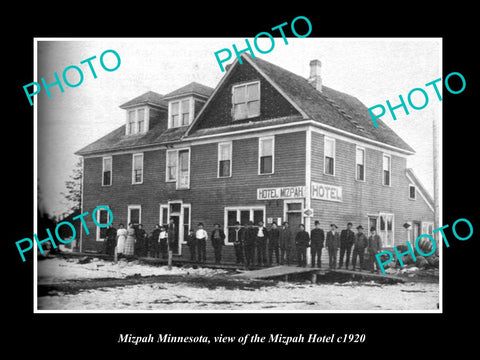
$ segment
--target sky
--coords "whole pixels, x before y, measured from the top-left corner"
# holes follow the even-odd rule
[[[60,215],[68,209],[62,193],[66,191],[65,184],[79,159],[75,152],[125,123],[126,113],[118,106],[148,91],[165,94],[194,81],[215,88],[223,75],[213,53],[236,44],[239,49],[244,48],[245,38],[108,38],[62,39],[37,39],[37,75],[35,81],[45,78],[46,83],[53,83],[55,71],[61,77],[64,69],[71,64],[80,67],[85,78],[77,88],[64,85],[63,94],[56,85],[50,88],[51,99],[43,88],[35,99],[37,111],[38,178],[42,208],[51,215]],[[271,53],[255,55],[308,79],[310,59],[319,59],[322,64],[321,73],[323,85],[354,96],[369,107],[389,101],[394,105],[399,104],[399,94],[405,97],[414,88],[424,88],[429,97],[429,104],[422,110],[411,110],[408,116],[399,108],[395,122],[388,113],[381,119],[417,151],[406,162],[433,196],[432,120],[441,116],[442,102],[438,100],[431,86],[426,89],[425,84],[442,76],[442,41],[438,38],[378,38],[288,38],[288,45],[280,38],[275,38],[275,45]],[[108,72],[101,67],[99,59],[102,53],[109,49],[117,51],[122,61],[117,70]],[[106,67],[114,67],[117,61],[110,52],[104,56]],[[69,70],[67,78],[72,83],[78,83],[79,77],[75,70]],[[93,77],[88,65],[80,61],[96,56],[91,62],[98,78]],[[424,101],[417,91],[411,101],[418,106]],[[271,46],[266,38],[259,42],[260,49],[267,49]],[[234,57],[223,65],[233,62]]]

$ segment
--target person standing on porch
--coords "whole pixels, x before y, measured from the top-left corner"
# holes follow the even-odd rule
[[[168,234],[163,224],[160,228],[159,237],[158,235],[157,244],[158,244],[157,257],[159,258],[161,252],[162,258],[162,259],[166,259],[167,257],[168,245],[167,240],[168,242]]]
[[[371,272],[377,272],[378,274],[379,269],[379,265],[378,263],[375,255],[379,253],[382,248],[382,244],[380,236],[376,233],[376,229],[375,227],[371,227],[370,231],[371,235],[368,239],[368,243],[369,263]]]
[[[113,227],[113,223],[111,223],[107,228],[106,230],[104,248],[104,253],[113,257],[116,244],[117,232],[117,230]]]
[[[257,258],[259,267],[263,264],[263,265],[267,265],[266,248],[267,244],[268,234],[267,230],[263,225],[263,221],[259,221],[256,236]]]
[[[134,253],[135,241],[136,240],[135,235],[135,229],[133,225],[133,223],[129,223],[128,225],[126,241],[125,242],[124,254],[129,257],[133,257]]]
[[[268,244],[268,257],[269,265],[272,265],[273,255],[275,252],[275,256],[277,265],[280,264],[279,249],[279,245],[280,231],[277,226],[278,225],[274,222],[273,222],[270,229],[268,239],[269,237]]]
[[[293,260],[293,247],[295,242],[294,239],[294,234],[289,226],[289,222],[285,221],[280,232],[280,237],[279,239],[281,255],[280,257],[282,266],[285,262],[288,266]]]
[[[364,233],[363,234],[363,229],[362,225],[358,225],[360,226],[357,226],[357,233],[355,237],[355,242],[353,250],[352,265],[354,271],[356,267],[357,257],[358,256],[360,263],[360,270],[364,270],[365,269],[364,264],[364,259],[365,249],[367,248],[368,244],[368,240]]]
[[[342,230],[340,236],[340,245],[339,266],[340,269],[343,265],[343,259],[346,252],[345,268],[348,269],[350,258],[352,247],[355,241],[355,233],[351,230],[352,224],[350,221],[347,225],[347,229]]]
[[[119,258],[124,253],[125,249],[125,244],[127,235],[127,231],[124,227],[123,223],[121,223],[119,224],[119,228],[117,231],[117,254]]]
[[[196,230],[195,236],[197,244],[198,254],[198,262],[201,263],[205,263],[206,259],[206,243],[208,235],[206,231],[205,231],[203,227],[203,223],[198,223],[197,228],[197,232]]]
[[[211,237],[212,245],[214,249],[215,261],[216,264],[220,264],[221,260],[221,256],[223,245],[224,247],[225,234],[218,223],[214,223],[214,229],[212,232]]]
[[[331,269],[335,269],[337,264],[336,265],[338,246],[339,248],[339,236],[337,232],[336,231],[337,227],[334,223],[330,225],[331,230],[327,233],[326,242],[326,246],[328,250],[329,260],[329,268]]]
[[[160,225],[156,223],[154,230],[152,231],[149,243],[147,255],[149,257],[159,257],[159,251],[160,253],[159,247],[159,243]]]
[[[295,240],[297,253],[298,265],[300,267],[304,267],[306,266],[306,262],[307,248],[310,244],[310,239],[309,235],[307,231],[305,231],[305,226],[302,224],[299,225],[299,230],[296,235]]]
[[[253,221],[249,221],[246,228],[244,236],[245,261],[245,265],[248,270],[252,264],[253,266],[255,247],[256,235],[256,231],[253,225]]]
[[[192,229],[191,229],[187,237],[187,244],[189,248],[190,256],[190,261],[194,262],[196,257],[196,253],[197,243],[195,236],[194,230]]]
[[[320,228],[320,223],[317,219],[315,222],[315,228],[311,232],[311,267],[315,267],[316,262],[319,269],[321,266],[321,261],[322,251],[324,244],[325,237],[323,229]]]
[[[229,241],[233,241],[236,259],[236,264],[239,264],[244,263],[244,258],[243,254],[244,248],[244,235],[245,231],[246,230],[241,227],[240,222],[236,221],[235,224],[234,228],[231,228],[229,232]]]

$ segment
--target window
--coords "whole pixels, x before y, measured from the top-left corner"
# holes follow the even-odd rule
[[[179,172],[179,177],[177,183],[177,188],[189,188],[189,150],[182,150],[178,152]]]
[[[102,174],[102,186],[110,186],[112,183],[112,157],[103,157]]]
[[[390,186],[391,181],[391,157],[388,155],[383,154],[383,185]]]
[[[363,181],[365,181],[365,149],[356,147],[356,180]]]
[[[132,223],[134,224],[132,225],[136,227],[136,226],[141,223],[141,206],[139,205],[129,205],[128,208],[128,215],[127,224]]]
[[[179,150],[168,150],[166,154],[167,157],[166,162],[167,166],[166,173],[166,182],[176,182],[177,189],[188,189],[190,183],[189,179],[190,159],[190,149],[181,149]]]
[[[432,222],[422,221],[421,225],[422,229],[422,234],[433,234],[433,229],[434,223]]]
[[[132,184],[139,184],[143,183],[143,153],[139,153],[141,154],[133,154],[132,165]]]
[[[256,80],[256,82],[245,84],[233,86],[232,90],[233,94],[233,119],[236,120],[244,119],[254,117],[260,115],[260,82]]]
[[[274,137],[270,137],[266,138],[259,138],[259,174],[272,174],[274,171]]]
[[[394,245],[394,214],[380,213],[379,216],[379,224],[378,233],[382,240],[383,247],[390,247]]]
[[[167,182],[174,181],[176,181],[177,177],[177,153],[176,149],[171,151],[167,151],[167,161],[166,180]]]
[[[324,173],[330,175],[334,175],[335,171],[335,140],[330,138],[325,137],[324,140]]]
[[[186,242],[189,234],[190,226],[190,205],[188,204],[184,204],[182,205],[183,211],[183,242]]]
[[[170,104],[170,128],[173,128],[190,125],[191,115],[191,99],[184,99],[186,100],[172,101]]]
[[[168,205],[160,205],[160,211],[159,224],[162,225],[167,225],[169,221],[168,220]]]
[[[232,153],[232,142],[226,143],[218,143],[218,177],[231,177],[231,169],[232,161],[231,163]]]
[[[138,125],[138,133],[140,133],[144,132],[145,128],[145,110],[143,109],[142,109],[137,110],[138,121],[137,119]]]
[[[410,184],[409,187],[409,199],[414,200],[416,199],[416,189],[415,185]]]
[[[105,225],[109,223],[110,221],[110,213],[105,209],[98,209],[96,213],[96,219],[97,223],[101,225]],[[106,233],[107,229],[106,227],[101,227],[97,226],[96,229],[96,241],[104,241],[106,237]]]
[[[132,111],[128,111],[128,134],[134,134],[135,132],[135,110],[130,110]]]
[[[126,134],[129,135],[146,132],[147,128],[146,122],[147,122],[147,108],[141,108],[139,109],[129,110],[127,113],[127,127]]]
[[[232,245],[234,240],[235,239],[229,239],[229,230],[235,226],[235,222],[239,221],[242,226],[246,226],[249,221],[253,221],[255,225],[260,221],[263,221],[265,224],[265,207],[250,207],[247,206],[243,207],[225,207],[225,227],[224,229],[226,237],[226,244]]]

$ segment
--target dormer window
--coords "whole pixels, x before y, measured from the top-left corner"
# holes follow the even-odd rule
[[[136,108],[138,109],[127,110],[127,124],[126,135],[131,135],[141,133],[145,133],[147,130],[147,118],[148,108]]]
[[[250,118],[255,117],[260,115],[260,82],[258,81],[236,85],[232,87],[232,103],[233,108],[232,112],[233,116],[233,120],[238,120]]]
[[[175,128],[184,126],[188,126],[191,122],[193,118],[193,111],[192,107],[193,103],[193,98],[188,98],[186,99],[174,100],[169,103],[170,110],[169,114],[169,128]]]

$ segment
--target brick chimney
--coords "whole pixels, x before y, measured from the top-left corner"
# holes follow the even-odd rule
[[[321,64],[320,60],[315,59],[310,61],[310,75],[308,81],[314,88],[321,92],[322,90],[321,68]]]

